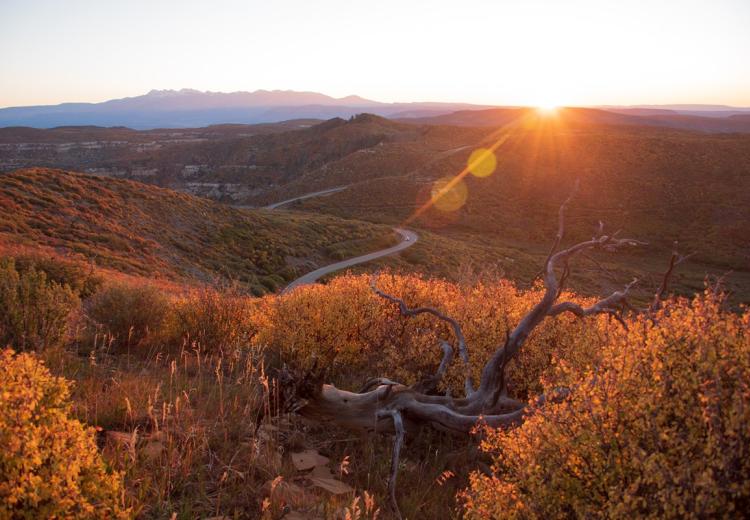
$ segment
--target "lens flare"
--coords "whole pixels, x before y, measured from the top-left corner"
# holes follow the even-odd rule
[[[431,203],[438,209],[445,212],[452,212],[458,210],[465,204],[468,194],[468,190],[465,183],[461,180],[448,176],[437,180],[433,185],[431,192]]]
[[[497,164],[497,160],[495,154],[490,150],[486,148],[478,148],[472,152],[468,160],[467,167],[472,174],[477,177],[486,177],[490,175],[495,171]]]

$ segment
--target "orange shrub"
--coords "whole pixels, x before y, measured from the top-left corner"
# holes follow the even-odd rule
[[[653,322],[643,316],[631,322],[629,331],[610,334],[597,367],[588,367],[567,359],[560,362],[544,381],[548,390],[561,385],[573,389],[569,398],[562,403],[546,405],[543,412],[530,416],[520,428],[507,431],[488,430],[481,447],[493,457],[494,477],[474,474],[463,497],[467,518],[641,518],[706,518],[731,517],[746,514],[750,501],[750,314],[737,315],[723,310],[721,299],[708,292],[691,300],[676,300],[666,305]]]
[[[397,306],[375,295],[370,287],[370,277],[365,275],[344,275],[336,278],[328,284],[302,287],[282,296],[270,296],[263,299],[254,311],[252,320],[257,331],[252,342],[280,351],[287,362],[309,364],[312,355],[318,358],[320,366],[329,367],[329,376],[337,383],[357,384],[372,376],[384,376],[409,384],[435,371],[442,354],[437,339],[443,338],[455,343],[451,329],[444,323],[429,315],[406,318],[401,316]],[[381,275],[377,284],[383,291],[403,299],[411,306],[433,306],[458,320],[466,337],[475,381],[479,381],[480,371],[493,352],[504,342],[507,332],[541,296],[540,289],[522,291],[506,280],[462,286],[442,280],[425,279],[417,275]],[[532,335],[517,360],[508,368],[512,393],[523,398],[541,390],[540,377],[549,367],[554,356],[586,364],[597,357],[599,346],[620,324],[611,324],[607,318],[592,318],[585,323],[567,316],[546,320]],[[456,395],[463,390],[463,366],[457,357],[444,382]]]
[[[122,476],[107,471],[96,447],[93,429],[85,427],[71,416],[68,384],[64,379],[52,376],[45,366],[31,354],[16,354],[10,349],[0,351],[0,458],[0,518],[98,518],[127,517],[129,513],[121,507]]]
[[[220,292],[207,288],[191,292],[174,303],[177,332],[183,340],[205,351],[214,352],[231,352],[248,346],[254,330],[250,322],[251,308],[255,299],[229,292]]]
[[[22,272],[17,271],[13,258],[0,258],[0,346],[11,345],[20,350],[41,350],[61,346],[66,338],[71,314],[79,308],[80,300],[68,285],[62,285],[53,281],[48,281],[46,274],[31,267]]]

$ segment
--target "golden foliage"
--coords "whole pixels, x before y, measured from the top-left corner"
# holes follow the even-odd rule
[[[44,365],[31,354],[15,354],[10,348],[0,352],[0,479],[0,518],[99,518],[128,517],[128,511],[121,507],[122,482],[119,474],[108,472],[97,451],[92,428],[86,428],[78,421],[70,417],[69,393],[68,384],[64,379],[52,376]]]
[[[250,320],[253,300],[230,291],[221,292],[207,288],[203,288],[189,293],[176,300],[174,304],[176,335],[188,343],[199,347],[204,351],[229,353],[248,346],[253,330]]]
[[[629,331],[611,334],[603,346],[599,365],[589,368],[569,360],[561,361],[545,382],[547,390],[563,385],[572,389],[570,397],[560,404],[548,405],[541,412],[529,417],[522,427],[510,431],[488,430],[481,447],[493,456],[493,478],[474,473],[464,499],[468,518],[652,517],[657,518],[705,518],[730,517],[747,513],[750,497],[750,313],[739,315],[722,310],[722,300],[709,291],[695,299],[670,301],[653,321],[643,316],[630,322]]]
[[[371,289],[369,275],[344,275],[336,278],[327,285],[303,287],[283,296],[264,298],[254,312],[253,321],[256,331],[253,342],[281,351],[286,362],[309,363],[313,354],[319,361],[319,365],[327,367],[335,383],[361,384],[367,377],[384,376],[409,384],[435,372],[442,355],[437,339],[443,338],[455,344],[452,330],[444,323],[429,315],[406,318],[400,315],[397,306],[375,295]],[[507,333],[541,296],[539,288],[523,292],[507,281],[479,282],[469,286],[413,275],[381,275],[377,282],[380,289],[403,299],[411,306],[432,306],[459,320],[469,347],[474,378],[478,382],[482,367],[499,345],[503,344]],[[565,315],[544,322],[530,337],[521,354],[508,370],[512,393],[523,398],[541,390],[540,377],[550,365],[553,356],[585,363],[594,356],[601,339],[619,326],[610,324],[608,318],[595,318],[583,323]],[[457,395],[463,387],[463,367],[457,358],[443,382]]]
[[[569,400],[549,405],[514,431],[487,430],[482,446],[493,461],[493,477],[472,473],[460,503],[468,518],[609,517],[690,517],[735,516],[747,507],[749,495],[750,425],[750,316],[727,313],[712,292],[692,300],[671,300],[653,321],[643,318],[631,320],[628,330],[606,316],[577,319],[567,315],[548,319],[535,329],[507,371],[512,396],[525,399],[564,385],[572,390]],[[353,389],[371,376],[384,376],[409,384],[433,373],[441,360],[440,338],[456,343],[451,329],[431,315],[403,318],[395,305],[373,294],[366,275],[343,275],[324,285],[304,286],[289,293],[256,299],[229,292],[194,290],[160,300],[166,316],[149,328],[149,340],[160,352],[140,360],[94,352],[88,361],[73,356],[53,366],[76,377],[75,410],[81,420],[133,436],[132,452],[110,461],[126,474],[127,499],[143,517],[166,517],[181,510],[203,515],[214,512],[263,512],[258,496],[263,481],[300,476],[288,454],[307,448],[309,426],[281,424],[270,363],[310,366],[313,358],[329,370],[325,380]],[[502,279],[459,284],[412,275],[383,275],[377,281],[378,287],[414,306],[432,306],[460,321],[469,347],[474,379],[508,332],[541,296],[542,287],[523,290]],[[445,512],[455,490],[466,485],[466,462],[450,466],[430,460],[400,492],[413,511]],[[384,482],[388,473],[387,456],[364,455],[361,446],[331,442],[331,431],[323,427],[317,433],[328,457],[352,462],[347,480],[359,493],[367,489],[385,497],[371,478]],[[364,494],[364,501],[354,499],[346,512],[352,518],[377,517],[374,497]],[[37,399],[40,414],[67,414],[67,386],[63,398]],[[455,395],[462,393],[463,367],[457,358],[442,384]],[[23,449],[67,451],[56,448],[53,436],[34,443],[24,440]],[[53,389],[62,384],[36,363],[32,378],[46,378]],[[446,456],[447,440],[426,440],[430,448]],[[112,298],[114,313],[123,313],[130,299]],[[21,405],[7,405],[4,393],[0,421]],[[3,368],[16,358],[32,364],[33,358],[4,354]],[[321,501],[327,512],[342,509],[343,502]],[[128,330],[136,321],[123,316],[121,330]],[[566,293],[563,298],[588,303],[585,299]],[[52,492],[67,493],[57,480]],[[152,456],[150,449],[155,442],[160,450]],[[19,392],[34,385],[18,383]],[[68,463],[65,470],[84,466]]]

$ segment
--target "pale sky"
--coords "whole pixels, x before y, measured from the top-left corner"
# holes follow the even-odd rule
[[[564,105],[702,103],[750,106],[750,0],[496,0],[492,1],[346,0],[149,0],[0,0],[0,107],[78,101],[96,101],[142,94],[150,90],[190,88],[215,91],[282,89],[317,91],[337,97],[355,94],[382,101],[456,101],[501,105]]]

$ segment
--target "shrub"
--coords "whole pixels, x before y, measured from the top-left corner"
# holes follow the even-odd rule
[[[175,309],[177,329],[185,340],[191,343],[195,342],[202,350],[210,352],[228,352],[237,350],[248,346],[254,329],[251,325],[250,320],[251,315],[250,311],[251,299],[231,292],[221,292],[206,288],[194,292],[176,302]]]
[[[80,306],[79,299],[68,286],[48,281],[44,272],[40,272],[31,267],[19,274],[12,259],[0,259],[0,345],[11,345],[20,350],[40,350],[61,345],[66,337],[70,314]]]
[[[69,393],[68,383],[62,378],[53,377],[42,363],[30,354],[15,354],[10,348],[0,352],[0,477],[0,518],[90,518],[125,517],[129,514],[121,505],[122,482],[119,475],[108,472],[96,448],[93,429],[87,428],[70,416]]]
[[[253,339],[255,343],[271,346],[282,353],[285,362],[294,365],[308,363],[313,355],[327,368],[335,383],[357,384],[374,375],[386,376],[407,384],[414,383],[425,375],[434,373],[442,354],[437,338],[454,341],[452,331],[442,322],[429,315],[407,318],[400,315],[397,306],[375,295],[370,286],[370,277],[366,275],[346,275],[337,277],[328,284],[303,287],[283,295],[264,298],[252,317],[258,332]],[[506,281],[480,282],[465,286],[434,279],[428,280],[416,275],[381,275],[378,281],[379,288],[403,299],[411,306],[432,306],[459,320],[469,347],[474,377],[478,383],[481,369],[497,347],[505,341],[506,334],[541,296],[539,288],[523,291]],[[590,319],[585,323],[567,316],[547,320],[533,332],[519,356],[509,367],[510,391],[515,396],[525,398],[541,390],[540,378],[549,368],[553,358],[575,359],[579,363],[593,363],[604,338],[620,325],[610,323],[607,318]],[[457,360],[451,367],[444,382],[456,394],[463,391],[463,365]],[[577,302],[582,300],[566,294]]]
[[[14,257],[15,267],[20,274],[32,269],[44,273],[48,281],[56,282],[61,285],[67,285],[81,298],[88,298],[98,290],[102,283],[102,278],[94,273],[92,266],[77,261],[49,256],[23,254]]]
[[[564,403],[545,405],[544,412],[530,416],[520,428],[507,431],[488,430],[482,448],[493,456],[494,476],[473,475],[470,487],[463,496],[468,518],[558,518],[562,517],[611,518],[712,518],[742,516],[750,506],[750,314],[738,315],[722,310],[721,300],[709,292],[690,301],[682,300],[669,303],[653,321],[641,316],[630,324],[629,331],[611,335],[596,368],[561,362],[545,383],[547,390],[563,385],[574,390]]]
[[[102,327],[107,334],[111,335],[117,348],[152,346],[168,339],[169,334],[170,300],[160,289],[147,285],[127,285],[123,283],[117,283],[105,287],[96,293],[87,304],[87,315]]]

